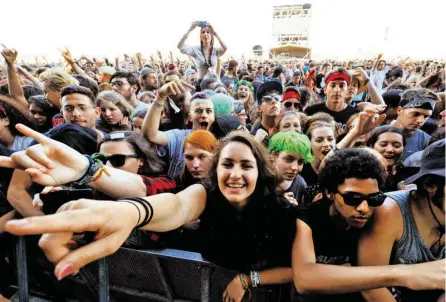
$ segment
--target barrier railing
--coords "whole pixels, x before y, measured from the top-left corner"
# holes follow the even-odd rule
[[[222,294],[227,285],[235,276],[236,272],[224,269],[205,260],[197,253],[171,249],[157,250],[137,250],[126,248],[121,248],[114,254],[89,265],[82,269],[78,277],[69,278],[73,282],[78,283],[85,287],[85,291],[93,292],[93,296],[97,297],[97,301],[103,302],[110,301],[161,301],[184,302],[201,301],[205,302],[221,300]],[[31,296],[28,286],[28,277],[26,255],[26,237],[19,237],[16,244],[17,272],[18,278],[17,283],[18,293],[10,300],[24,302],[30,301]]]

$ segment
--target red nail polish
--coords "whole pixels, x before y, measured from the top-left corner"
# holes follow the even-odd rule
[[[74,268],[73,264],[65,264],[64,267],[63,265],[59,271],[58,277],[57,277],[59,281],[64,278],[73,273]]]

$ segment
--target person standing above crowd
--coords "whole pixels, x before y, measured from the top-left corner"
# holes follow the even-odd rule
[[[177,47],[181,52],[194,58],[198,74],[198,81],[202,80],[208,73],[216,74],[217,58],[221,56],[226,52],[227,48],[213,28],[208,22],[202,21],[197,21],[192,23],[190,28],[177,45]],[[184,45],[189,35],[196,27],[200,27],[200,46],[192,46]],[[216,47],[214,44],[214,37],[218,39],[221,47]]]

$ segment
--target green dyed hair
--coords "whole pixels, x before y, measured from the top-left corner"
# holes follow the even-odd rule
[[[300,156],[304,159],[306,163],[310,163],[315,159],[311,153],[311,143],[309,139],[306,135],[298,133],[294,131],[286,131],[284,132],[279,132],[272,137],[269,142],[268,151],[270,154],[274,152],[278,153],[282,151],[295,153],[296,155]]]

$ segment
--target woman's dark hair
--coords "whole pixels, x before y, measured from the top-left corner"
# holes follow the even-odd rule
[[[29,101],[29,98],[33,96],[42,95],[44,95],[45,94],[43,90],[35,86],[28,85],[24,85],[26,86],[23,86],[23,90],[25,99]]]
[[[367,142],[367,146],[371,147],[369,148],[373,148],[373,147],[378,140],[379,136],[384,133],[396,133],[402,136],[403,142],[403,146],[407,145],[406,144],[406,137],[403,129],[398,128],[388,125],[384,126],[382,126],[374,129],[371,134]]]
[[[127,143],[132,146],[137,156],[143,160],[143,165],[140,169],[138,173],[146,176],[150,176],[162,173],[164,169],[164,164],[162,160],[156,154],[155,150],[149,142],[141,136],[131,131],[120,131],[107,134],[104,137],[99,143],[98,150],[101,146],[104,143],[112,141],[115,142],[122,141]]]
[[[7,126],[9,130],[13,136],[24,136],[16,129],[16,125],[20,123],[25,125],[35,130],[36,126],[30,117],[23,114],[18,110],[12,106],[5,102],[1,101],[0,102],[0,118],[8,118],[9,122],[9,125]]]
[[[72,76],[79,81],[79,86],[85,87],[91,90],[91,91],[94,95],[95,98],[98,95],[99,89],[98,83],[88,77],[87,77],[77,74]]]
[[[440,140],[445,138],[445,132],[446,128],[443,126],[442,126],[438,128],[431,134],[431,137],[429,141],[428,145],[430,145]]]
[[[28,101],[29,105],[33,104],[40,108],[42,112],[46,117],[46,121],[44,125],[40,128],[40,131],[47,131],[52,128],[52,117],[58,113],[59,111],[58,109],[50,105],[50,103],[45,99],[43,95],[34,95],[36,96],[31,96]]]
[[[166,113],[167,117],[169,121],[169,129],[186,129],[187,125],[185,122],[185,116],[184,105],[186,98],[190,97],[190,92],[186,92],[183,94],[169,97],[176,105],[181,111],[177,113],[171,105],[169,101],[165,102],[164,109]],[[203,93],[205,95],[208,100],[209,98],[207,95]]]
[[[234,131],[219,141],[215,155],[209,168],[209,178],[206,182],[207,186],[212,189],[216,188],[218,183],[217,174],[216,169],[217,171],[218,164],[222,150],[229,144],[233,142],[238,142],[247,146],[252,152],[256,160],[258,172],[258,177],[255,189],[252,195],[259,198],[274,194],[277,182],[276,174],[271,162],[266,148],[260,143],[255,140],[253,136],[248,133],[238,131]]]
[[[319,185],[323,192],[334,193],[338,191],[338,186],[342,185],[347,178],[366,179],[375,179],[378,183],[379,188],[382,188],[384,181],[384,172],[382,166],[375,155],[367,151],[359,149],[345,149],[336,153],[325,161],[325,166],[319,171]]]
[[[239,81],[243,79],[245,76],[249,76],[249,73],[246,71],[240,71],[238,75],[238,79]]]
[[[310,90],[306,87],[303,86],[298,88],[298,91],[300,95],[300,99],[299,102],[302,108],[303,108],[310,102],[311,98],[311,94]]]
[[[48,137],[64,144],[74,149],[80,153],[83,154],[91,155],[97,152],[98,148],[97,139],[98,139],[96,131],[90,128],[80,126],[76,124],[64,123],[65,124],[60,124],[50,130],[44,134]],[[35,140],[30,145],[38,144]]]

